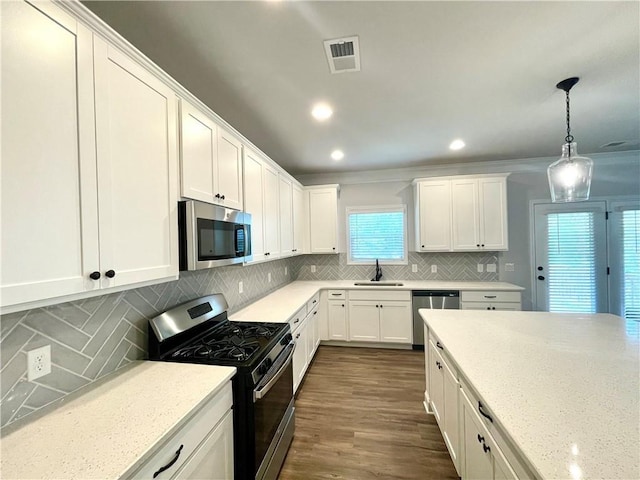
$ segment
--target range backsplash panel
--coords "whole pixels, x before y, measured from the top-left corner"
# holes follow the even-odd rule
[[[296,257],[248,266],[230,266],[192,272],[181,272],[179,280],[102,296],[4,315],[0,317],[0,405],[1,427],[25,416],[132,361],[147,358],[147,328],[149,319],[178,304],[196,297],[214,293],[223,293],[233,312],[293,280]],[[51,345],[52,373],[31,382],[27,380],[27,351],[47,344]],[[238,293],[238,284],[243,281],[243,294]],[[271,272],[271,283],[267,280]]]

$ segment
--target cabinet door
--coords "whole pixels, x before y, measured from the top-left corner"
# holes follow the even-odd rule
[[[371,301],[365,301],[353,300],[349,302],[349,340],[356,341],[380,341],[380,311],[379,304]]]
[[[217,161],[217,127],[212,119],[183,99],[181,105],[181,193],[184,197],[211,203],[215,203],[214,180],[214,167]]]
[[[478,214],[478,183],[477,179],[459,179],[451,181],[452,195],[452,242],[453,250],[476,250],[480,249]]]
[[[314,334],[313,355],[314,355],[320,343],[320,307],[318,307],[314,312],[313,314],[315,318],[313,336]]]
[[[303,253],[305,222],[306,218],[304,212],[304,194],[302,188],[295,184],[294,183],[292,192],[293,206],[293,254],[299,254]]]
[[[263,180],[264,196],[263,209],[264,217],[264,246],[265,254],[268,259],[273,259],[278,257],[280,252],[279,227],[279,189],[278,172],[267,164],[263,164]]]
[[[217,171],[213,173],[218,176],[214,178],[215,193],[220,195],[220,199],[216,198],[217,202],[221,205],[238,210],[243,210],[242,165],[242,146],[240,140],[222,128],[218,126],[218,140]]]
[[[313,189],[309,190],[309,215],[310,253],[336,253],[337,249],[337,190],[333,188],[325,189]]]
[[[100,265],[103,272],[114,270],[115,277],[102,276],[102,287],[117,286],[169,277],[176,277],[178,272],[177,251],[177,147],[176,143],[177,123],[176,111],[177,101],[173,91],[151,74],[116,49],[99,38],[94,36],[94,44],[99,223],[100,241]]]
[[[460,471],[459,466],[459,386],[457,378],[446,362],[442,362],[443,366],[441,370],[443,374],[444,410],[443,415],[443,436],[453,462],[458,472]]]
[[[483,249],[490,250],[508,250],[508,233],[507,212],[506,189],[506,180],[503,176],[498,178],[484,178],[478,180],[479,210],[480,242]]]
[[[205,478],[222,479],[232,479],[234,474],[233,461],[233,416],[232,411],[229,411],[182,467],[172,478],[189,480],[190,479],[196,480]]]
[[[412,344],[413,331],[411,303],[402,301],[384,301],[380,303],[380,338],[382,342],[403,343]]]
[[[244,180],[245,184],[244,195],[244,202],[245,212],[251,214],[252,225],[251,226],[251,241],[253,261],[264,260],[264,231],[265,225],[264,220],[263,197],[263,164],[259,157],[251,150],[245,148],[244,153]]]
[[[438,351],[430,340],[428,347],[429,349],[429,357],[430,361],[429,368],[429,382],[430,380],[429,391],[432,410],[438,424],[442,430],[444,426],[443,424],[444,404],[444,384],[443,361]]]
[[[307,367],[311,362],[315,352],[315,337],[317,329],[317,315],[314,315],[312,311],[308,317],[306,321],[307,326],[306,328],[307,346],[306,350],[307,356]]]
[[[462,476],[465,480],[469,479],[474,480],[485,480],[494,478],[493,460],[490,451],[486,447],[492,448],[491,445],[486,445],[490,438],[488,431],[476,414],[473,407],[463,391],[461,392],[462,412],[461,418],[462,422],[462,441],[464,445],[464,453],[461,457],[463,465],[462,472]]]
[[[290,181],[279,174],[279,192],[280,246],[280,252],[282,256],[287,256],[293,254],[293,216],[292,185]]]
[[[419,198],[417,216],[419,227],[418,243],[416,247],[416,251],[448,251],[452,249],[451,240],[451,180],[446,180],[420,182],[417,186]]]
[[[345,341],[349,338],[347,326],[347,308],[344,300],[339,301],[328,301],[328,326],[329,340],[340,340]]]
[[[0,295],[2,307],[99,288],[99,283],[89,279],[89,273],[99,270],[96,186],[92,34],[50,2],[34,5],[23,2],[0,2],[2,65],[1,95],[2,99],[1,192],[1,247],[2,269]]]
[[[293,366],[294,394],[303,378],[308,365],[307,346],[307,322],[305,321],[302,326],[300,326],[294,334],[294,338],[296,345],[292,361]]]

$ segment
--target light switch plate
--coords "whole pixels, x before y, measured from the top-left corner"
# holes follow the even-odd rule
[[[315,273],[316,271],[316,265],[311,265],[310,268],[311,273]]]
[[[288,274],[288,268],[286,265],[284,268],[284,275],[287,276]]]
[[[505,263],[505,271],[507,271],[511,272],[515,271],[515,264],[513,263]]]
[[[477,266],[477,271],[478,273],[482,273],[484,270],[484,265],[480,263],[478,263]]]
[[[431,265],[431,273],[437,273],[437,265]]]
[[[271,276],[271,272],[268,272],[268,282],[270,283],[272,278]]]
[[[491,273],[495,273],[496,271],[496,264],[494,263],[490,263],[492,264],[487,264],[487,268],[486,271]]]
[[[238,286],[238,290],[239,294],[242,294],[243,292],[243,282],[241,281],[239,281]]]
[[[412,264],[411,266],[411,270],[414,274],[415,273],[418,271],[417,264]]]

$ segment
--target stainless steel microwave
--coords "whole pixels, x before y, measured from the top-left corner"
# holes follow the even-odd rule
[[[197,270],[244,262],[252,259],[251,248],[251,215],[243,212],[197,201],[191,200],[179,202],[178,214],[179,226],[180,262],[180,270]]]

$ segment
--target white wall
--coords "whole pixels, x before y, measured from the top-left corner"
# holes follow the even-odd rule
[[[532,309],[531,292],[531,256],[530,205],[533,200],[550,200],[546,171],[547,166],[558,158],[539,158],[493,162],[486,162],[363,172],[355,172],[328,174],[304,175],[296,177],[303,185],[315,185],[333,183],[340,183],[340,193],[338,202],[340,251],[346,251],[345,210],[347,206],[357,206],[395,204],[406,204],[408,208],[408,221],[409,249],[413,250],[414,227],[413,222],[413,194],[411,181],[415,178],[449,175],[510,172],[507,183],[510,250],[499,254],[499,279],[525,287],[523,295],[523,309]],[[640,151],[590,155],[594,160],[594,176],[591,192],[592,198],[610,198],[618,196],[629,196],[640,197]],[[504,270],[505,263],[515,263],[515,270],[509,273]]]

